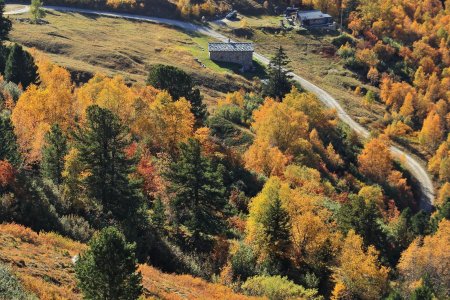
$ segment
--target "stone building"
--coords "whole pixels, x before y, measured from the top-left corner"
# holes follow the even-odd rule
[[[234,63],[242,65],[243,69],[247,70],[252,68],[253,53],[254,51],[253,43],[239,43],[229,42],[227,43],[209,43],[208,47],[209,55],[210,59],[214,61]]]
[[[331,16],[322,12],[318,10],[314,10],[302,11],[299,10],[297,13],[297,19],[301,26],[305,28],[324,28],[335,29],[336,25]]]

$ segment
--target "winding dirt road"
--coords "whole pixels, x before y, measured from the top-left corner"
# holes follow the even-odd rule
[[[223,42],[229,41],[229,38],[208,27],[197,25],[184,21],[122,13],[107,12],[95,10],[54,6],[45,6],[46,9],[54,10],[62,12],[72,12],[102,16],[135,20],[145,21],[178,27],[184,30],[196,32],[205,35]],[[429,174],[423,164],[409,154],[395,146],[391,146],[391,154],[401,161],[405,168],[407,168],[420,184],[422,192],[422,197],[420,203],[421,208],[428,211],[432,210],[435,196],[434,186]],[[370,135],[369,131],[352,119],[349,114],[345,111],[335,98],[322,89],[305,79],[292,72],[293,79],[297,81],[304,89],[314,94],[328,107],[336,110],[339,118],[359,134],[362,138],[368,138]],[[12,15],[25,13],[29,11],[29,6],[22,6],[6,12],[7,15]],[[269,59],[255,52],[254,57],[259,61],[265,65],[269,65]]]

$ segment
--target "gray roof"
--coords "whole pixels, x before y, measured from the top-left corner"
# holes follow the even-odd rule
[[[317,19],[328,18],[332,17],[329,14],[323,13],[319,10],[309,10],[307,11],[298,11],[298,15],[302,20],[313,19]]]
[[[209,43],[208,46],[208,50],[211,52],[221,51],[226,52],[235,52],[233,51],[240,52],[253,52],[254,50],[253,43],[235,43],[232,42],[228,43]]]

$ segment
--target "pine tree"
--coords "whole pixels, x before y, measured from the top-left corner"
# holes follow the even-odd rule
[[[0,44],[9,37],[8,36],[8,35],[12,27],[12,23],[9,19],[4,16],[5,7],[5,3],[4,0],[0,0]]]
[[[281,45],[277,51],[275,55],[270,62],[269,69],[268,73],[269,77],[268,81],[264,88],[264,95],[272,97],[281,100],[286,94],[290,92],[292,85],[291,78],[293,77],[289,73],[290,71],[287,67],[290,62]]]
[[[56,184],[60,185],[63,181],[62,177],[62,173],[64,169],[64,159],[68,152],[67,139],[58,124],[54,124],[44,138],[46,143],[42,150],[42,161],[41,165],[42,171],[43,176],[51,180]]]
[[[189,230],[194,233],[194,236],[198,237],[200,233],[208,234],[212,234],[220,232],[222,227],[221,214],[226,203],[224,195],[224,186],[221,172],[221,168],[213,166],[211,160],[202,155],[199,141],[195,139],[189,139],[189,141],[180,145],[180,155],[177,161],[171,164],[169,169],[165,176],[169,183],[169,191],[175,194],[171,204],[174,208],[177,215],[178,222],[188,227]]]
[[[262,219],[262,223],[264,230],[264,232],[267,238],[269,247],[271,248],[269,255],[277,261],[284,262],[289,249],[290,243],[290,233],[291,229],[290,218],[288,212],[282,207],[282,203],[278,194],[274,199],[272,199],[266,212],[266,215]]]
[[[149,72],[147,80],[147,84],[151,85],[161,90],[167,90],[174,100],[178,100],[182,97],[186,98],[191,104],[191,110],[196,119],[197,126],[201,125],[205,119],[207,114],[206,105],[203,104],[199,89],[194,89],[193,86],[192,77],[182,70],[176,67],[159,64],[152,67]]]
[[[18,167],[21,162],[20,155],[17,144],[17,140],[12,123],[8,114],[4,113],[0,115],[0,160],[6,160],[16,167]]]
[[[113,218],[121,222],[135,217],[135,215],[142,206],[142,198],[138,187],[136,183],[131,181],[129,175],[134,171],[134,162],[126,157],[125,152],[125,148],[130,145],[128,130],[121,123],[117,116],[110,111],[95,105],[87,108],[87,121],[85,127],[77,129],[73,134],[75,145],[79,152],[80,161],[85,167],[85,173],[89,174],[84,181],[88,194],[91,197],[103,206],[103,211],[107,214],[111,213]]]
[[[92,299],[131,300],[138,299],[142,293],[142,275],[137,270],[137,265],[135,255],[135,245],[127,243],[122,233],[114,227],[109,227],[104,229],[93,238],[89,244],[89,249],[82,253],[75,265],[75,271],[78,282],[78,286],[81,290],[85,299]]]
[[[165,207],[160,197],[158,197],[155,201],[153,205],[153,213],[151,216],[151,220],[153,225],[156,229],[161,230],[164,228],[165,221],[166,221],[165,211]]]
[[[17,84],[21,83],[24,88],[26,88],[31,84],[36,82],[38,78],[37,71],[37,66],[35,65],[33,57],[27,52],[18,44],[14,44],[9,51],[9,54],[6,62],[5,69],[5,77],[6,81],[11,81]]]

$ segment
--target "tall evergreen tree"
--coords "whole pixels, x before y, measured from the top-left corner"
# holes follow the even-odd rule
[[[62,173],[64,169],[64,157],[68,154],[67,139],[63,132],[58,124],[54,124],[46,135],[45,138],[45,144],[42,150],[42,158],[41,167],[43,176],[51,180],[56,184],[60,185],[63,181],[62,177]]]
[[[37,71],[37,66],[35,65],[33,57],[27,52],[18,44],[14,44],[10,49],[9,52],[5,67],[5,78],[7,81],[11,81],[17,84],[21,83],[24,88],[28,87],[31,83],[36,83],[38,78]]]
[[[199,141],[191,138],[188,142],[180,145],[180,156],[178,160],[171,164],[169,170],[165,175],[169,182],[169,191],[175,194],[171,203],[177,215],[178,222],[187,226],[197,238],[200,233],[213,234],[218,232],[222,229],[221,214],[226,203],[224,195],[224,186],[221,168],[213,166],[211,160],[202,155]]]
[[[379,222],[381,215],[374,201],[367,203],[362,197],[356,196],[351,196],[350,201],[342,206],[338,213],[338,224],[341,229],[345,233],[352,229],[359,235],[363,237],[364,243],[366,246],[373,245],[384,255],[387,257],[392,254],[389,250],[390,246],[388,245],[386,233],[382,229]]]
[[[10,119],[10,115],[6,113],[2,113],[0,116],[0,160],[6,160],[16,167],[20,165],[21,161],[20,157],[20,153],[18,149],[16,134],[15,136],[13,125]]]
[[[277,50],[275,55],[270,62],[269,67],[268,75],[269,75],[268,81],[264,87],[264,95],[272,97],[280,100],[288,93],[289,93],[292,87],[292,77],[293,76],[289,75],[290,70],[288,68],[290,61],[281,45]]]
[[[191,76],[182,70],[172,66],[157,64],[159,65],[152,66],[149,72],[147,80],[147,84],[151,85],[159,89],[168,91],[175,101],[179,99],[179,98],[184,97],[190,102],[192,106],[191,110],[195,117],[198,125],[200,125],[205,119],[207,113],[205,104],[203,104],[201,95],[199,89],[194,88],[193,82]]]
[[[137,265],[135,255],[135,245],[127,243],[122,233],[114,227],[109,227],[104,229],[91,240],[89,244],[89,249],[82,253],[75,265],[75,269],[78,285],[84,295],[84,299],[100,300],[104,299],[117,300],[131,300],[138,299],[142,293],[142,275],[137,270]]]
[[[288,212],[282,207],[282,203],[278,194],[271,201],[265,215],[262,219],[262,223],[269,247],[271,248],[270,255],[273,260],[282,264],[287,261],[287,255],[290,244],[290,237],[291,227],[290,218]]]
[[[4,16],[5,8],[5,4],[4,0],[0,0],[0,44],[9,37],[8,36],[8,35],[12,27],[12,23],[9,19]]]
[[[111,214],[114,219],[120,222],[135,218],[136,214],[142,207],[143,203],[138,184],[130,179],[130,175],[134,169],[134,162],[126,157],[125,152],[125,148],[130,145],[129,134],[127,128],[123,126],[117,116],[110,111],[95,105],[87,108],[87,118],[86,125],[82,128],[78,128],[73,134],[75,142],[75,146],[79,151],[80,161],[84,166],[87,176],[84,181],[89,196],[99,202],[102,206],[105,214]]]

